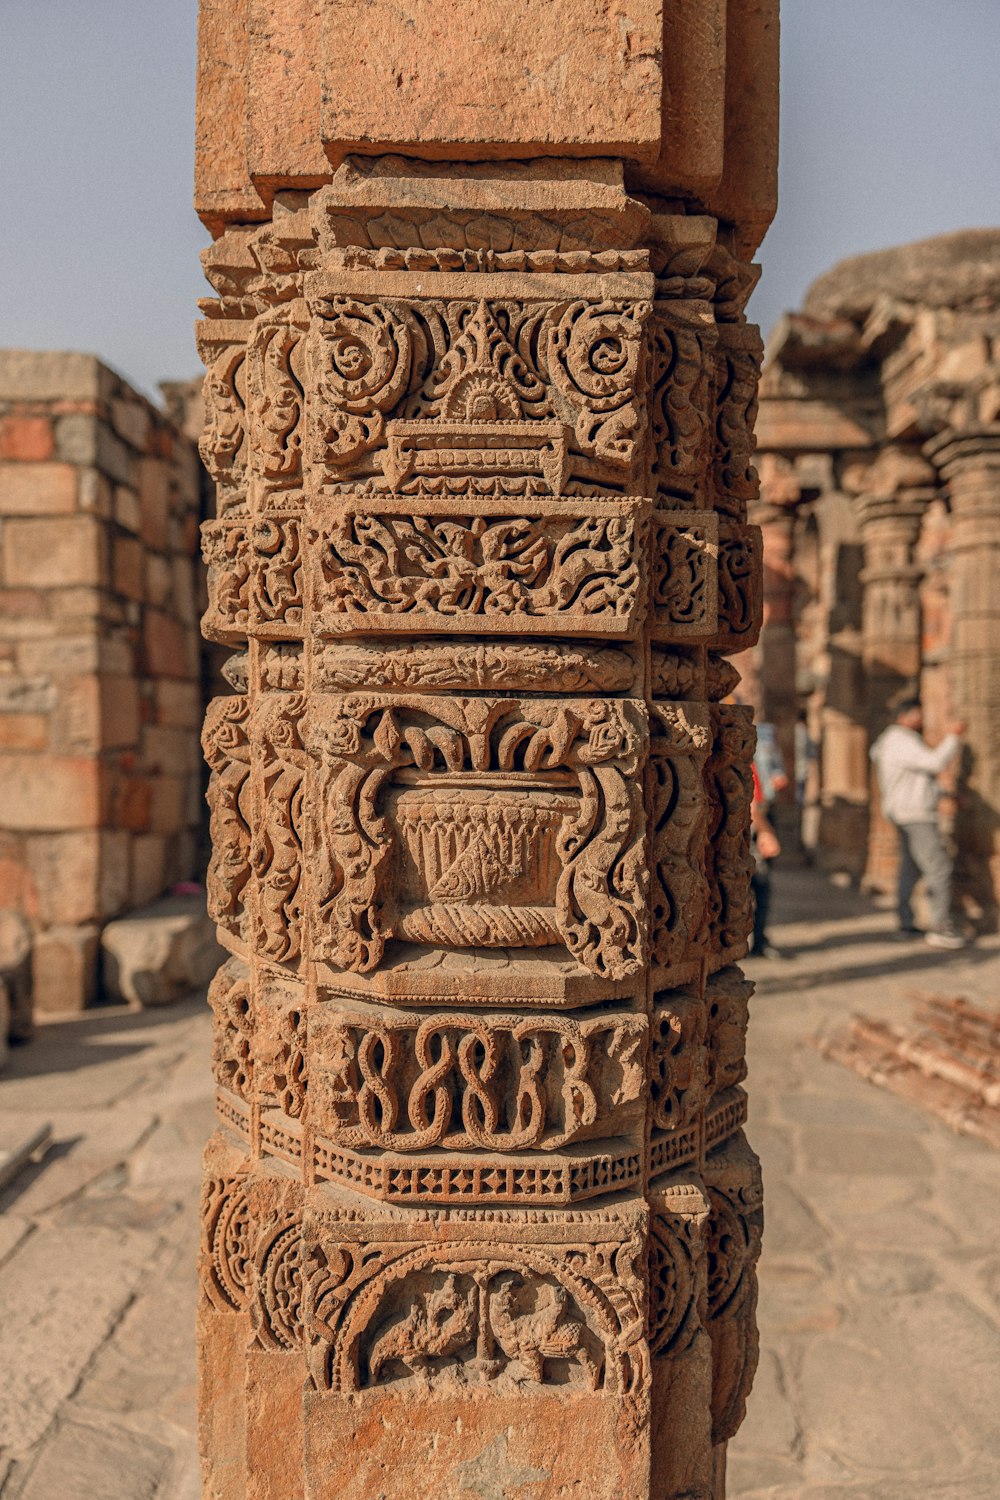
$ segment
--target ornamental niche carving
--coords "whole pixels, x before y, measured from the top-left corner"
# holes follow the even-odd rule
[[[233,651],[204,729],[213,840],[208,902],[229,954],[210,991],[219,1128],[206,1157],[201,1260],[203,1345],[240,1355],[248,1473],[263,1421],[298,1422],[349,1500],[394,1499],[351,1423],[377,1435],[401,1402],[415,1428],[445,1405],[527,1432],[545,1403],[613,1438],[622,1500],[648,1500],[654,1405],[671,1435],[700,1404],[703,1451],[662,1494],[710,1496],[713,1450],[737,1425],[753,1370],[754,1265],[761,1235],[756,1164],[742,1137],[748,985],[738,968],[749,933],[752,723],[730,699],[739,679],[727,658],[752,643],[759,623],[760,540],[744,519],[754,488],[752,425],[760,347],[737,302],[750,283],[707,216],[670,216],[625,195],[611,162],[551,178],[551,163],[417,164],[395,157],[346,164],[325,186],[279,197],[270,223],[229,224],[205,257],[218,296],[199,331],[208,372],[203,453],[220,490],[216,514],[202,528],[209,587],[204,633]],[[524,193],[528,206],[442,209],[440,197],[468,191],[470,172],[483,194]]]

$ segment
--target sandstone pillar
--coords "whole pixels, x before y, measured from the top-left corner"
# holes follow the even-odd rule
[[[960,852],[958,882],[986,914],[996,917],[996,892],[1000,887],[1000,607],[997,585],[1000,566],[1000,423],[982,427],[948,431],[928,445],[927,451],[947,485],[952,525],[950,548],[950,598],[953,626],[951,662],[952,702],[956,714],[967,722],[966,746],[956,814],[956,839]]]
[[[614,18],[579,6],[388,5],[256,3],[246,11],[202,1],[198,199],[214,235],[200,348],[209,367],[204,455],[218,483],[218,516],[205,527],[210,637],[231,646],[231,695],[211,704],[206,725],[214,847],[209,898],[230,956],[212,987],[219,1128],[206,1150],[200,1329],[204,1494],[223,1500],[428,1500],[465,1494],[634,1500],[722,1496],[725,1442],[739,1423],[755,1360],[754,1275],[761,1216],[758,1165],[742,1134],[748,909],[749,711],[722,705],[737,680],[725,657],[754,641],[759,615],[759,536],[747,523],[760,340],[741,312],[754,278],[747,262],[772,210],[775,16],[766,4],[713,4],[714,27],[692,28],[645,2]]]
[[[864,562],[862,573],[862,658],[865,676],[865,714],[870,745],[892,720],[895,702],[903,695],[919,692],[922,652],[919,582],[921,571],[917,553],[922,517],[934,495],[933,470],[918,456],[885,449],[874,469],[879,475],[891,470],[894,482],[884,493],[878,491],[862,496],[858,507]],[[892,890],[897,863],[897,835],[880,811],[877,781],[870,767],[870,809],[866,884],[878,890]]]

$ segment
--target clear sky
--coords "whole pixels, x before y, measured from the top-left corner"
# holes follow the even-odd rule
[[[206,292],[196,254],[207,238],[191,210],[196,0],[0,0],[0,344],[94,351],[150,393],[161,378],[182,378],[198,371],[192,333],[195,299]],[[765,272],[750,309],[767,331],[784,308],[796,306],[809,282],[842,257],[960,228],[1000,224],[1000,0],[783,0],[782,154],[779,215],[761,250]]]

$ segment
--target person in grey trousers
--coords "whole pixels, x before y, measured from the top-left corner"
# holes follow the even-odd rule
[[[965,724],[955,722],[939,745],[932,750],[923,739],[922,707],[918,698],[907,698],[898,705],[895,721],[878,737],[870,752],[877,774],[883,814],[897,827],[899,838],[898,910],[900,934],[904,936],[920,936],[913,917],[912,894],[919,878],[924,877],[932,927],[922,935],[932,947],[952,949],[963,947],[965,940],[953,923],[951,914],[952,860],[947,850],[937,821],[938,777],[958,753]]]

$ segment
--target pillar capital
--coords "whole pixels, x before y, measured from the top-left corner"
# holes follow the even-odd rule
[[[215,234],[228,223],[268,219],[277,191],[312,188],[328,180],[345,157],[400,155],[425,161],[622,159],[634,190],[685,200],[729,224],[742,257],[750,258],[776,208],[778,0],[701,0],[695,19],[686,0],[629,0],[624,10],[580,7],[578,0],[553,0],[541,8],[532,0],[470,0],[447,11],[438,0],[414,0],[405,12],[390,0],[200,0],[195,206]]]
[[[924,445],[923,452],[947,481],[971,471],[1000,469],[1000,422],[982,425],[948,429],[938,434]]]

